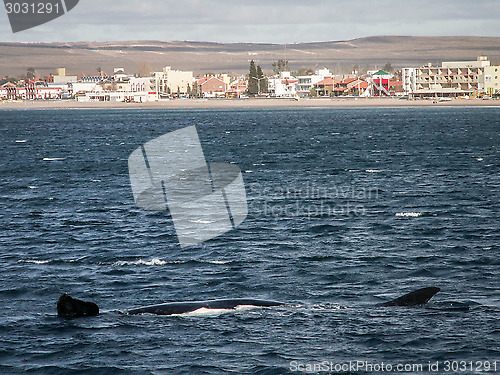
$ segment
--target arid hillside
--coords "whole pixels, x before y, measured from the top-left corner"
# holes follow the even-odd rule
[[[61,43],[0,43],[0,76],[18,76],[26,73],[27,67],[34,67],[39,75],[45,75],[55,71],[56,67],[67,67],[67,74],[78,75],[96,75],[98,67],[108,74],[112,73],[113,67],[124,67],[128,73],[138,73],[150,70],[160,70],[162,66],[170,65],[173,69],[192,70],[196,73],[217,72],[246,73],[250,60],[254,59],[268,73],[272,71],[272,62],[281,59],[288,59],[291,70],[297,70],[302,67],[316,67],[325,66],[337,73],[349,72],[355,64],[363,69],[381,67],[389,61],[395,69],[405,66],[423,65],[429,61],[436,65],[442,61],[474,60],[480,55],[486,55],[493,63],[500,64],[500,37],[418,37],[396,36],[377,36],[344,41],[318,42],[283,45],[279,44],[220,43],[180,41],[176,42],[146,41]]]

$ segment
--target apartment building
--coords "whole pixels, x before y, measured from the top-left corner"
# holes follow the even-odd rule
[[[296,90],[299,97],[308,97],[312,89],[314,89],[314,85],[328,77],[332,77],[332,73],[328,69],[324,68],[317,70],[314,75],[301,76],[297,77],[298,81]]]
[[[491,96],[500,94],[500,66],[485,66],[484,69],[484,90],[487,94]]]
[[[449,96],[453,97],[485,92],[486,77],[485,75],[487,70],[489,74],[488,82],[490,90],[500,86],[495,86],[494,71],[495,67],[490,66],[490,61],[488,61],[486,56],[479,56],[476,61],[443,62],[440,66],[433,66],[429,64],[423,67],[415,68],[416,67],[405,68],[402,70],[403,84],[403,89],[406,94],[423,97],[430,96]]]
[[[268,78],[268,84],[269,94],[274,97],[283,98],[291,98],[296,97],[297,93],[296,88],[299,80],[291,75],[291,73],[287,71],[283,71],[278,75],[272,78]]]
[[[154,87],[156,92],[160,95],[169,95],[174,94],[185,95],[189,94],[192,89],[193,81],[193,71],[184,71],[174,70],[169,66],[164,67],[162,72],[154,72],[151,81]]]

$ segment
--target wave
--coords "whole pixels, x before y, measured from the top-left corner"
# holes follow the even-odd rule
[[[84,258],[77,258],[75,259],[56,259],[58,260],[52,259],[48,260],[32,259],[22,259],[17,262],[21,263],[36,264],[42,265],[40,264],[58,264],[71,263],[75,263],[80,261]]]
[[[400,217],[419,217],[423,215],[423,213],[419,212],[399,212],[395,214],[395,216]]]
[[[137,265],[156,266],[160,266],[164,265],[173,264],[184,263],[181,261],[167,261],[161,260],[158,258],[154,258],[150,260],[145,260],[141,259],[134,261],[118,261],[114,263],[113,264],[113,265],[118,266]]]
[[[189,259],[191,260],[182,260],[170,261],[162,260],[158,258],[153,258],[150,260],[145,260],[141,259],[133,261],[118,261],[112,264],[115,266],[129,266],[134,265],[155,266],[159,266],[181,264],[185,264],[193,262],[198,263],[205,263],[219,265],[228,264],[232,261],[224,261],[216,260],[210,261]]]
[[[51,262],[51,260],[40,260],[32,259],[29,259],[25,260],[19,260],[20,263],[24,263],[39,264],[47,264]]]

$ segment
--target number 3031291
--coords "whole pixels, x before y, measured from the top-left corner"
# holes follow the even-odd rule
[[[46,3],[42,2],[37,3],[15,2],[4,3],[8,14],[43,14],[58,13],[62,10],[58,2],[56,2],[53,4],[49,2]]]

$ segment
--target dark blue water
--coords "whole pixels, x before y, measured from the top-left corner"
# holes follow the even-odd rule
[[[317,363],[345,364],[357,360],[373,364],[423,364],[421,373],[438,360],[440,373],[477,373],[476,361],[491,361],[490,373],[500,372],[500,246],[500,108],[363,108],[355,109],[245,110],[108,110],[0,111],[0,374],[291,374],[300,369],[326,373]],[[206,158],[211,162],[233,162],[243,170],[250,213],[238,229],[197,246],[181,249],[167,212],[147,212],[135,206],[128,176],[127,158],[134,149],[159,135],[196,124]],[[110,310],[163,302],[229,297],[263,298],[289,302],[290,306],[203,315],[167,317],[123,315]],[[55,304],[60,294],[66,291],[79,298],[96,301],[105,313],[97,317],[67,320],[56,317]],[[432,285],[443,288],[425,308],[372,308],[373,304],[394,298],[411,290]],[[446,361],[473,361],[465,371],[445,371]]]

